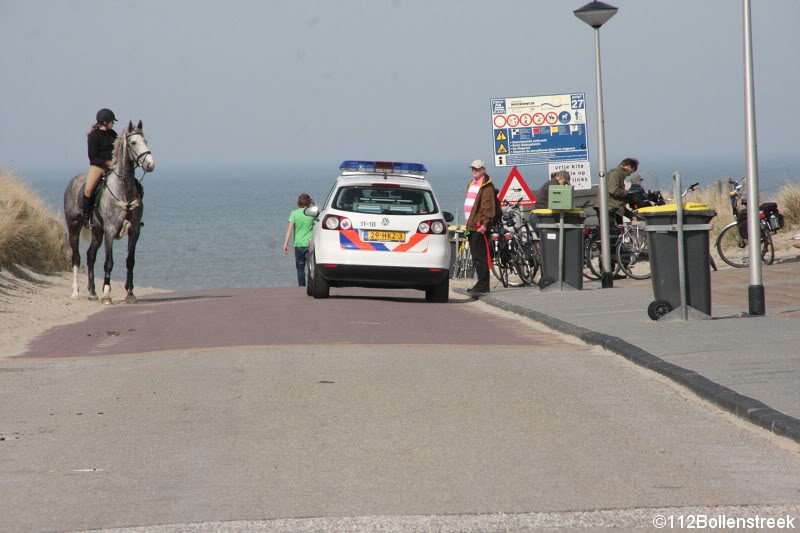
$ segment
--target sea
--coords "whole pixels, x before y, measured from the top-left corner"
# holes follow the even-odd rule
[[[334,163],[331,169],[317,167],[214,169],[157,168],[145,177],[144,217],[145,223],[138,243],[134,281],[136,286],[180,290],[252,287],[288,287],[297,285],[292,249],[287,257],[283,254],[282,245],[290,211],[295,208],[298,195],[305,192],[320,203],[326,198],[338,173]],[[463,223],[463,202],[466,184],[470,178],[466,168],[458,164],[429,165],[429,177],[440,205],[446,211],[450,211]],[[63,213],[63,192],[68,180],[84,169],[18,169],[14,172],[37,192],[54,211]],[[775,164],[775,170],[761,173],[761,185],[765,193],[800,175],[800,162]],[[726,164],[713,165],[706,162],[684,177],[684,183],[694,179],[708,184],[715,176],[737,176]],[[653,190],[669,188],[671,172],[668,165],[659,170],[643,169],[644,186]],[[114,242],[114,268],[111,279],[124,281],[127,240]],[[546,167],[520,167],[523,175],[534,192],[546,179]],[[105,252],[100,248],[94,272],[101,280]],[[495,169],[494,179],[499,185],[503,183],[509,169]],[[88,242],[81,241],[81,258],[84,266]]]

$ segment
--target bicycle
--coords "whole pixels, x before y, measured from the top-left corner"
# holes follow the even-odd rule
[[[616,253],[616,260],[624,274],[633,279],[640,280],[649,279],[651,275],[651,269],[649,261],[649,248],[647,236],[644,226],[639,224],[622,224],[621,232],[617,240]],[[631,202],[631,207],[635,210],[646,205],[653,206],[666,204],[660,192],[649,191],[641,204]],[[699,183],[695,183],[683,190],[681,198],[685,197],[688,193],[699,189]],[[633,218],[639,218],[633,213]]]
[[[505,226],[511,229],[518,239],[518,249],[522,255],[521,262],[518,267],[518,274],[524,281],[526,285],[538,285],[537,276],[541,274],[541,251],[539,239],[529,220],[522,211],[520,206],[522,199],[518,199],[515,203],[503,202],[505,208],[503,218]]]
[[[526,260],[519,237],[505,227],[509,219],[506,219],[502,222],[492,227],[490,231],[492,258],[492,273],[502,283],[503,287],[516,287],[531,284],[531,272]]]
[[[746,268],[749,264],[749,249],[747,241],[747,224],[745,211],[740,212],[738,208],[746,206],[746,200],[742,196],[743,182],[728,181],[734,187],[730,194],[731,207],[735,221],[722,228],[715,244],[716,250],[725,263],[736,268]],[[783,227],[782,216],[778,213],[776,204],[762,204],[759,209],[761,256],[762,262],[767,265],[773,264],[775,255],[774,245],[771,236]],[[766,214],[770,210],[770,217]]]
[[[616,253],[616,257],[617,263],[626,276],[633,279],[639,280],[650,279],[651,273],[649,258],[649,247],[646,232],[643,225],[637,224],[626,224],[622,226],[622,231],[617,240]]]
[[[602,255],[599,226],[590,226],[584,228],[584,256],[585,260],[584,277],[590,280],[600,280],[602,269],[601,265]],[[615,224],[610,224],[609,229],[609,239],[612,250],[616,249],[619,237],[622,233],[622,227]],[[616,254],[612,254],[612,272],[615,277],[619,275],[621,268],[621,263],[616,259]],[[598,207],[593,207],[598,217],[598,221],[600,211]]]
[[[469,279],[473,277],[475,271],[468,240],[465,235],[465,230],[464,226],[459,226],[450,229],[454,233],[457,245],[456,256],[453,266],[453,278],[465,278]]]

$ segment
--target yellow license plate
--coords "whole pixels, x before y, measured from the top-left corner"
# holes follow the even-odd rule
[[[366,241],[383,241],[396,242],[405,240],[405,232],[381,231],[370,231],[372,230],[366,232]]]

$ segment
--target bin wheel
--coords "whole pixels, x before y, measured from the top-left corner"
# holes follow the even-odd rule
[[[652,320],[657,321],[662,317],[670,313],[673,309],[672,305],[668,302],[663,300],[657,300],[650,303],[647,310],[648,315]]]

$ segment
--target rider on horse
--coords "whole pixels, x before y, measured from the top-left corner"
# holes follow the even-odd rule
[[[84,225],[91,226],[94,200],[93,194],[102,177],[110,170],[114,145],[117,135],[113,128],[114,122],[118,121],[110,109],[104,108],[97,111],[96,121],[87,136],[88,153],[90,164],[87,176],[82,206]]]

